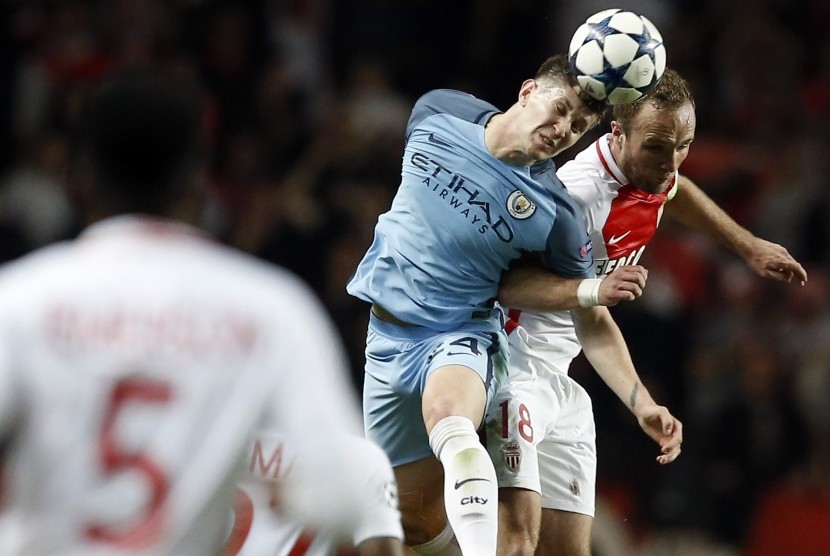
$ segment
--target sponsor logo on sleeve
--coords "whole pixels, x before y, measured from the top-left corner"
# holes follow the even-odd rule
[[[592,242],[590,239],[587,243],[580,247],[579,252],[580,257],[583,258],[587,257],[588,255],[592,250]]]

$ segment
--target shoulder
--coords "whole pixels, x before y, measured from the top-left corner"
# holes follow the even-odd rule
[[[0,267],[0,300],[6,301],[11,298],[15,298],[26,291],[36,288],[39,283],[59,281],[61,269],[65,267],[72,248],[72,242],[61,242],[44,247],[5,264]]]
[[[557,171],[557,175],[564,184],[570,194],[578,199],[582,204],[592,202],[600,198],[613,197],[619,189],[625,180],[613,161],[608,161],[599,147],[600,142],[594,141],[580,152],[571,160],[562,165]]]
[[[429,117],[439,114],[445,114],[471,123],[485,125],[491,116],[499,111],[495,106],[468,93],[451,89],[435,89],[424,94],[415,102],[408,124],[408,131]]]
[[[593,181],[599,179],[603,173],[607,173],[603,167],[602,160],[598,152],[597,141],[593,141],[579,152],[570,160],[561,165],[557,171],[557,175],[565,184],[569,189],[572,182],[578,182]]]
[[[450,111],[454,108],[473,106],[477,106],[486,107],[495,110],[495,107],[469,93],[453,89],[434,89],[422,95],[415,103],[415,107],[429,107],[437,113]]]
[[[590,277],[593,271],[591,245],[584,213],[575,199],[561,186],[552,190],[556,203],[556,214],[543,258],[545,265],[559,275],[565,277]]]

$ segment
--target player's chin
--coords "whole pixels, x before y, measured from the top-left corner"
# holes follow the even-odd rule
[[[654,188],[653,193],[662,193],[666,191],[670,186],[674,177],[673,173],[666,176],[661,176],[657,178],[656,184]]]
[[[556,141],[548,139],[540,135],[539,139],[535,144],[532,154],[533,158],[538,161],[543,161],[551,158],[558,154],[562,149],[562,147],[558,145]]]
[[[665,192],[671,184],[672,176],[657,175],[646,179],[639,180],[638,183],[640,188],[647,193],[652,194],[659,194]]]

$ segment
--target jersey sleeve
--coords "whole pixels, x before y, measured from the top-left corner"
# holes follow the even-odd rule
[[[351,383],[345,356],[333,324],[317,299],[307,288],[298,285],[290,297],[295,301],[285,315],[286,323],[281,328],[284,337],[279,340],[285,354],[278,360],[285,378],[280,387],[274,409],[278,418],[268,428],[285,434],[286,442],[296,449],[296,462],[283,484],[283,502],[287,515],[310,529],[326,535],[351,536],[360,524],[360,516],[355,507],[364,507],[369,494],[363,486],[362,454],[354,448],[354,438],[363,437],[356,393]]]
[[[588,278],[596,276],[593,261],[591,240],[587,230],[587,226],[583,212],[577,203],[568,193],[564,186],[559,182],[553,185],[550,190],[556,200],[557,210],[553,225],[547,240],[546,250],[542,253],[542,261],[545,267],[560,276],[566,278]]]
[[[363,474],[363,490],[367,495],[359,509],[358,526],[353,535],[353,542],[356,547],[368,539],[384,537],[389,537],[403,540],[403,533],[398,505],[398,491],[394,475],[387,456],[377,445],[366,439],[353,439],[357,462]]]
[[[447,114],[469,122],[484,125],[495,114],[500,111],[491,104],[481,100],[470,94],[460,91],[448,89],[437,89],[429,92],[420,97],[413,107],[407,126],[406,136],[408,139],[413,130],[424,120],[430,116],[437,114]]]
[[[273,372],[284,373],[285,378],[278,391],[279,400],[273,410],[278,414],[274,421],[290,436],[304,438],[329,432],[336,433],[361,434],[362,430],[358,398],[350,379],[350,373],[344,350],[334,325],[322,305],[310,290],[304,284],[294,284],[295,291],[291,293],[292,305],[285,308],[284,323],[279,332],[283,337],[274,339],[274,344],[280,346],[280,352],[276,355],[279,368]]]

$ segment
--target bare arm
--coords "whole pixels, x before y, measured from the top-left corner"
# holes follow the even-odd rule
[[[661,446],[661,455],[656,458],[659,464],[671,463],[679,456],[682,439],[682,423],[671,414],[668,409],[657,404],[640,380],[632,362],[627,346],[619,329],[606,307],[593,307],[571,311],[578,336],[588,360],[605,383],[629,409],[637,419],[638,423],[645,433]]]
[[[679,222],[702,233],[741,256],[755,273],[761,277],[781,281],[790,282],[794,279],[803,285],[807,282],[807,272],[788,252],[783,246],[758,238],[737,223],[688,177],[680,175],[677,194],[673,200],[666,204],[665,213]]]
[[[578,291],[583,280],[563,278],[536,265],[530,264],[522,264],[510,270],[502,277],[499,293],[499,302],[504,306],[524,310],[543,311],[566,310],[580,307]],[[641,266],[622,266],[597,283],[596,301],[598,305],[612,306],[622,301],[635,300],[641,296],[647,279],[647,270]]]

